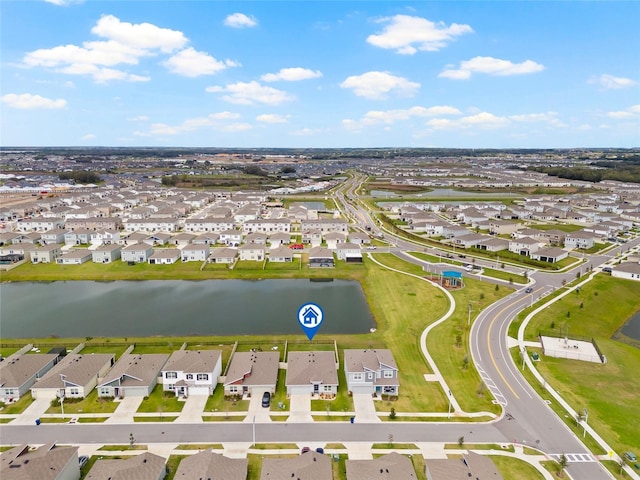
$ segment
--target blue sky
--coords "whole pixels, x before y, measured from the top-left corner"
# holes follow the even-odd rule
[[[144,1],[8,0],[1,5],[1,145],[10,146],[371,147],[543,148],[640,146],[640,2],[535,2],[521,2],[281,1]]]

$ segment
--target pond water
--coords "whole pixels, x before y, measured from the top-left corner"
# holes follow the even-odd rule
[[[460,198],[469,197],[475,198],[490,197],[496,197],[521,196],[521,195],[504,191],[495,192],[495,193],[461,191],[450,189],[434,189],[430,191],[422,193],[407,193],[403,195],[406,197],[441,198],[454,197]],[[404,196],[390,191],[378,190],[371,190],[370,195],[377,198],[381,197],[388,198],[395,198]]]
[[[170,281],[122,281],[104,282],[78,281],[5,283],[0,286],[0,336],[9,338],[60,336],[64,337],[105,336],[303,334],[297,320],[298,309],[303,303],[314,302],[323,308],[324,320],[318,334],[345,334],[364,333],[376,326],[360,284],[355,281],[340,280],[326,281],[268,279],[256,281],[242,280]]]
[[[623,327],[621,330],[621,333],[628,337],[632,338],[632,339],[640,341],[640,311],[637,311],[631,318]]]

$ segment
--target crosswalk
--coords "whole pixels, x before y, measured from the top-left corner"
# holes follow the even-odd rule
[[[493,395],[495,399],[495,403],[496,403],[504,407],[507,405],[507,401],[491,378],[489,376],[480,366],[481,365],[476,364],[477,371],[483,380],[486,385]]]
[[[565,453],[564,455],[569,463],[588,462],[596,462],[597,460],[591,454],[585,453]],[[559,454],[551,454],[550,457],[559,462],[563,454],[561,453]]]

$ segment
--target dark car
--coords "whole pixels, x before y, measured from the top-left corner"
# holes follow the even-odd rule
[[[270,407],[271,397],[271,396],[270,392],[264,392],[263,396],[262,397],[262,407],[266,407],[264,408]]]
[[[531,287],[529,287],[525,289],[525,293],[531,293],[533,292],[533,288]]]
[[[318,447],[317,449],[316,447],[316,452],[320,454],[324,454],[324,449],[322,447]]]
[[[310,447],[306,446],[301,449],[301,454],[303,454],[307,453],[311,451]]]

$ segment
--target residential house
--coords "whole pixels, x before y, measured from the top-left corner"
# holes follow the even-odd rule
[[[322,242],[322,232],[319,230],[308,230],[302,232],[301,238],[301,242],[305,244],[309,244],[313,247],[319,247]]]
[[[160,218],[134,219],[127,219],[124,225],[125,232],[133,232],[137,231],[150,233],[161,232],[170,233],[177,232],[180,227],[179,221],[177,218],[165,217]]]
[[[268,256],[269,262],[277,263],[288,262],[292,262],[294,253],[290,248],[282,246],[278,246],[280,247],[273,248],[268,251]]]
[[[208,260],[211,263],[217,263],[230,264],[234,263],[236,256],[237,258],[238,253],[237,249],[233,248],[228,248],[211,248],[210,253]]]
[[[92,259],[92,251],[87,249],[80,248],[78,249],[72,249],[65,252],[56,258],[56,263],[62,265],[77,265],[82,264]]]
[[[64,219],[57,217],[53,217],[51,218],[26,218],[16,224],[16,230],[21,232],[34,231],[42,233],[51,230],[64,228]]]
[[[209,245],[204,244],[204,245],[191,244],[186,246],[181,249],[181,256],[182,262],[192,262],[190,261],[205,262],[209,257],[210,253],[210,249]]]
[[[134,233],[127,234],[123,237],[119,239],[118,243],[126,246],[134,244],[143,242],[147,237],[148,239],[148,234],[140,232],[132,232]]]
[[[179,248],[182,248],[192,243],[195,238],[198,238],[196,234],[186,232],[182,232],[177,234],[170,237],[168,241],[169,244],[174,245]]]
[[[220,350],[178,350],[172,354],[162,370],[163,391],[173,391],[177,396],[202,395],[212,395],[217,385],[222,366]]]
[[[0,401],[7,403],[11,403],[17,401],[28,392],[35,382],[50,370],[58,361],[60,357],[56,354],[15,354],[10,356],[0,363]]]
[[[489,233],[495,235],[500,235],[511,234],[517,231],[520,226],[518,223],[510,221],[502,220],[491,220],[489,223]]]
[[[398,395],[399,387],[399,378],[397,365],[391,351],[387,349],[368,349],[362,350],[348,349],[344,351],[344,368],[349,392],[356,393],[366,393],[380,395]]]
[[[64,243],[66,230],[61,228],[57,228],[41,233],[41,242],[43,245],[48,244],[59,244]]]
[[[122,355],[118,361],[114,366],[96,387],[99,397],[111,397],[115,398],[134,397],[142,397],[150,395],[157,383],[158,376],[169,358],[169,354],[134,354],[128,353]]]
[[[262,466],[259,480],[333,480],[332,467],[332,463],[329,456],[311,451],[294,457],[284,458],[275,458],[265,457],[262,461]]]
[[[118,231],[122,228],[122,219],[118,217],[92,217],[90,218],[85,218],[69,219],[65,221],[64,228],[68,230],[90,230],[95,231],[99,230]]]
[[[46,244],[39,248],[30,252],[30,256],[32,263],[56,263],[58,257],[62,256],[62,250],[60,244]]]
[[[116,260],[121,258],[122,246],[116,243],[102,245],[91,251],[92,259],[94,263],[110,263]]]
[[[509,251],[520,255],[529,256],[539,250],[543,246],[543,242],[530,237],[525,237],[517,239],[511,240],[509,243]]]
[[[556,247],[550,247],[541,249],[535,252],[530,255],[531,259],[546,262],[552,263],[556,263],[568,257],[568,252],[562,248]]]
[[[181,255],[181,251],[178,249],[166,248],[168,249],[157,249],[149,256],[148,261],[149,264],[161,264],[165,265],[174,264],[180,259]]]
[[[91,237],[92,231],[87,229],[78,229],[74,231],[67,231],[64,236],[64,240],[66,245],[86,245],[90,244]]]
[[[563,245],[566,237],[566,232],[556,229],[549,229],[551,230],[542,231],[536,235],[533,235],[533,238],[544,241],[548,244],[555,246]]]
[[[453,224],[448,225],[443,227],[443,231],[442,236],[448,239],[456,238],[467,235],[472,232],[466,228],[462,226]]]
[[[363,261],[362,254],[362,250],[361,246],[353,243],[344,242],[342,243],[338,243],[336,249],[336,255],[339,260],[343,260],[347,262],[356,263],[360,263]]]
[[[396,452],[392,452],[370,460],[346,460],[345,464],[346,470],[346,480],[414,480],[418,478],[414,469],[412,461],[406,456]]]
[[[220,232],[219,243],[235,247],[239,246],[242,241],[242,232],[239,230],[231,229]]]
[[[309,251],[309,267],[334,267],[334,258],[333,253],[329,248],[319,247],[312,247]]]
[[[460,246],[464,248],[470,248],[474,247],[478,244],[491,238],[485,235],[472,233],[463,236],[455,237],[452,241],[453,244]]]
[[[13,236],[11,240],[11,244],[16,244],[27,243],[32,245],[36,245],[41,243],[41,233],[37,232],[19,233],[16,232]]]
[[[291,220],[288,218],[279,218],[275,219],[271,218],[272,219],[258,219],[245,221],[242,228],[245,234],[256,232],[267,234],[276,233],[276,232],[287,233],[291,232]]]
[[[244,245],[239,248],[240,260],[247,261],[262,261],[265,259],[266,251],[266,247],[263,245],[249,243],[249,244]]]
[[[505,239],[499,238],[488,238],[485,240],[483,240],[476,244],[475,247],[481,250],[484,250],[492,252],[496,252],[508,249],[509,241]]]
[[[361,232],[350,232],[347,239],[348,242],[354,244],[359,245],[370,244],[371,242],[369,235]]]
[[[215,453],[210,449],[185,457],[181,461],[175,474],[174,480],[214,479],[235,480],[246,480],[248,472],[248,462],[247,458],[230,458],[223,455]]]
[[[348,224],[346,220],[339,218],[334,218],[332,219],[304,220],[301,221],[301,231],[305,232],[313,230],[318,230],[324,234],[331,232],[336,232],[346,234],[348,234]]]
[[[277,232],[269,236],[269,241],[271,248],[283,245],[288,245],[291,241],[291,234],[282,232]]]
[[[336,396],[338,385],[338,379],[336,359],[334,351],[316,351],[300,352],[290,351],[288,355],[286,382],[287,394],[306,394],[319,395],[324,398]]]
[[[337,248],[337,244],[345,241],[346,235],[341,233],[335,232],[329,232],[324,235],[324,238],[329,249],[334,250]]]
[[[201,233],[212,232],[219,233],[228,230],[232,230],[234,227],[234,220],[228,217],[222,217],[210,216],[200,219],[192,218],[186,219],[184,223],[184,232]]]
[[[90,235],[90,243],[93,245],[100,245],[102,244],[106,245],[118,243],[120,239],[120,232],[116,230],[95,230]]]
[[[93,465],[83,480],[163,480],[167,473],[165,458],[148,452],[144,452],[136,455],[131,455],[122,459],[106,458],[100,457]]]
[[[192,243],[198,245],[203,244],[212,246],[218,243],[219,235],[214,233],[204,233],[199,235],[194,239]]]
[[[238,352],[234,353],[227,371],[224,383],[224,391],[225,395],[243,395],[247,394],[252,396],[255,394],[261,395],[265,390],[271,393],[275,393],[278,375],[280,352],[271,352],[252,351],[250,352]]]
[[[128,262],[141,263],[146,263],[149,258],[153,253],[153,247],[149,245],[142,243],[136,243],[125,246],[121,251],[121,257],[122,261]]]
[[[611,273],[612,277],[627,279],[633,280],[640,281],[640,263],[634,262],[624,262],[614,267]]]
[[[569,249],[573,249],[577,248],[584,249],[588,249],[593,247],[597,238],[596,234],[582,230],[578,231],[572,232],[566,234],[564,247]]]
[[[54,444],[45,444],[35,449],[30,449],[28,445],[24,444],[12,448],[0,454],[0,477],[4,480],[29,480],[33,479],[44,480],[80,480],[80,470],[78,458],[78,447],[59,447]]]
[[[69,353],[53,368],[46,373],[31,389],[31,393],[34,398],[44,398],[52,400],[63,396],[69,398],[83,398],[91,392],[96,385],[99,377],[104,377],[107,372],[115,363],[115,356],[111,354],[92,354],[88,355]]]
[[[426,469],[426,477],[430,480],[457,480],[482,479],[503,480],[502,476],[499,472],[496,466],[490,457],[471,452],[461,454],[463,458],[437,459],[425,459]]]
[[[170,239],[172,238],[170,234],[165,232],[156,232],[144,238],[142,242],[152,246],[163,246],[167,245]]]
[[[244,240],[246,244],[252,243],[262,245],[266,245],[267,241],[267,235],[263,233],[257,232],[253,232],[248,234],[247,234]]]

